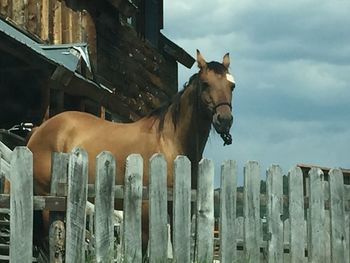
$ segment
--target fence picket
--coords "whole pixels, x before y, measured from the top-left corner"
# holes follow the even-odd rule
[[[96,261],[105,263],[109,262],[113,262],[114,254],[114,225],[113,221],[114,205],[114,190],[116,170],[116,164],[115,159],[110,152],[101,152],[96,159],[96,168],[95,191],[96,195],[95,200],[95,213],[94,217],[95,233],[95,245]]]
[[[124,183],[125,183],[124,194],[124,199],[123,203],[124,207],[123,228],[123,250],[125,262],[142,262],[142,251],[141,228],[141,213],[142,191],[143,164],[143,160],[140,154],[133,154],[128,156],[126,162],[126,169]]]
[[[178,156],[174,163],[174,194],[173,213],[173,242],[174,250],[173,252],[174,262],[181,263],[190,262],[191,234],[191,168],[191,164],[188,158],[184,156]]]
[[[85,237],[86,219],[85,214],[87,198],[87,185],[88,161],[87,154],[82,148],[75,148],[71,153],[69,162],[68,179],[67,213],[66,228],[66,262],[85,262]]]
[[[289,219],[282,223],[281,216],[283,212],[283,190],[282,169],[278,166],[271,166],[267,172],[267,192],[266,196],[267,214],[268,242],[262,241],[260,218],[260,181],[259,166],[257,162],[248,162],[244,168],[244,217],[236,218],[237,181],[237,167],[235,161],[227,161],[222,164],[220,198],[220,262],[258,262],[262,260],[261,247],[267,248],[268,262],[340,262],[349,262],[349,214],[345,209],[347,189],[344,185],[342,170],[333,168],[329,173],[329,182],[325,183],[321,169],[312,168],[309,173],[308,185],[304,188],[302,170],[296,167],[288,172],[289,188]],[[97,157],[95,189],[95,207],[90,215],[95,221],[92,246],[96,255],[96,262],[120,262],[142,262],[141,233],[141,218],[143,187],[142,183],[143,167],[142,157],[136,153],[127,158],[124,191],[123,255],[114,260],[114,229],[113,225],[115,182],[115,158],[109,153],[103,152]],[[196,227],[191,229],[190,210],[191,205],[191,184],[190,180],[191,164],[186,156],[180,156],[174,161],[173,218],[174,262],[191,262],[191,253],[195,251],[194,262],[212,262],[214,257],[214,193],[213,186],[214,166],[210,160],[202,160],[199,165],[199,175],[197,195],[192,195],[197,200]],[[78,147],[71,154],[53,153],[51,196],[67,196],[66,262],[85,262],[86,251],[85,236],[86,222],[85,211],[87,199],[87,153]],[[13,262],[32,262],[32,250],[33,200],[42,200],[41,209],[53,199],[33,196],[32,166],[33,154],[25,147],[17,147],[11,155],[9,174],[11,180],[10,197],[5,194],[0,196],[1,207],[8,207],[8,201],[11,205],[10,236],[10,257],[0,255],[0,260],[9,258]],[[167,193],[167,164],[162,154],[156,154],[151,158],[149,169],[150,180],[148,196],[149,200],[143,202],[149,205],[149,262],[168,262],[167,199],[171,192]],[[62,254],[58,255],[57,247],[63,242],[64,228],[61,212],[50,211],[58,220],[50,219],[51,226],[50,245],[50,262],[62,262]],[[304,200],[303,189],[309,194],[307,220],[304,221]],[[241,248],[243,244],[245,257],[241,260],[237,258],[237,247]],[[196,242],[195,249],[191,250],[191,230],[195,232]],[[289,254],[283,253],[283,249],[288,248],[289,242]],[[65,187],[68,172],[68,193]],[[308,258],[304,257],[306,245]]]
[[[259,166],[257,162],[253,161],[249,161],[244,168],[244,230],[245,257],[245,261],[255,263],[260,261],[260,210],[259,212],[260,204],[260,177]]]
[[[32,262],[32,248],[33,226],[33,158],[32,154],[27,147],[16,147],[12,154],[10,164],[10,176],[11,180],[10,195],[11,196],[10,203],[10,262]]]
[[[324,232],[325,218],[323,188],[323,173],[320,169],[316,168],[312,168],[309,172],[309,202],[308,225],[308,258],[309,262],[327,262],[331,259],[326,259],[326,255],[324,239]]]
[[[237,247],[235,223],[236,215],[236,194],[237,182],[236,184],[237,176],[237,166],[235,161],[225,161],[221,167],[221,176],[220,199],[220,224],[219,228],[220,246],[220,262],[223,263],[228,262],[232,262],[232,259],[236,258],[236,249]]]
[[[303,176],[302,171],[299,167],[295,167],[288,172],[289,193],[289,211],[290,233],[289,237],[290,251],[290,263],[299,263],[305,262],[305,257],[304,253],[305,249],[305,237],[306,239],[304,224],[305,226],[304,215],[304,207],[303,184]]]
[[[63,262],[64,255],[63,254],[64,250],[65,238],[64,215],[63,212],[50,211],[49,218],[50,218],[49,223],[50,227],[49,232],[50,232],[49,245],[49,253],[50,263],[58,263]],[[51,188],[50,193],[54,196],[66,196],[66,185],[68,176],[68,172],[69,154],[65,153],[61,153],[53,152],[51,160],[52,160],[51,175]]]
[[[269,239],[268,242],[268,259],[269,263],[273,263],[274,262],[278,263],[283,261],[283,223],[281,219],[283,214],[283,180],[282,169],[276,165],[272,165],[267,171],[266,183],[267,197],[267,223]]]
[[[197,252],[196,254],[197,262],[212,262],[213,260],[214,229],[214,191],[213,187],[214,171],[214,166],[212,161],[207,159],[202,159],[199,164],[198,184],[197,193],[197,223],[196,246]]]
[[[149,215],[150,219],[149,224],[149,256],[150,262],[167,262],[168,237],[167,216],[167,165],[165,160],[162,154],[155,154],[150,158],[149,187]]]
[[[332,169],[329,173],[329,185],[330,207],[330,225],[331,229],[330,233],[331,235],[330,239],[331,249],[331,258],[332,262],[349,262],[349,259],[345,257],[346,243],[345,217],[344,204],[344,185],[343,174],[340,169]]]

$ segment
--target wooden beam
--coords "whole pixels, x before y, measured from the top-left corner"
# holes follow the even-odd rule
[[[108,2],[117,9],[126,17],[130,17],[136,14],[137,10],[137,6],[127,0],[107,0],[107,2]]]
[[[65,211],[66,209],[66,197],[46,196],[34,196],[34,210],[41,210],[46,209],[52,211]],[[0,208],[9,208],[10,206],[10,198],[9,194],[0,194]]]

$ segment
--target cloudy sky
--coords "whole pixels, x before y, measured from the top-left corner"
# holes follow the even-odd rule
[[[248,159],[260,162],[262,173],[271,164],[280,164],[286,173],[296,163],[316,164],[324,166],[350,168],[350,4],[350,0],[305,0],[281,1],[271,0],[262,2],[251,0],[164,0],[165,26],[163,33],[193,56],[197,47],[208,61],[217,60],[221,62],[224,54],[229,51],[231,59],[231,71],[235,77],[236,85],[233,101],[234,125],[231,131],[233,138],[233,145],[223,147],[220,137],[212,133],[205,151],[205,157],[213,159],[218,170],[221,162],[226,159],[236,159],[241,170]],[[191,70],[180,66],[179,73],[179,88],[197,69],[195,65]]]

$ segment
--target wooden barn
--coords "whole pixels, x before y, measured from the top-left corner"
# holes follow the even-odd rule
[[[38,125],[45,119],[65,110],[74,110],[85,111],[109,120],[128,122],[136,120],[173,96],[177,91],[177,68],[178,62],[190,68],[195,61],[191,56],[161,33],[163,26],[163,0],[105,0],[97,1],[73,0],[0,0],[0,128],[7,129],[17,124],[29,122]],[[6,137],[4,130],[1,138]]]

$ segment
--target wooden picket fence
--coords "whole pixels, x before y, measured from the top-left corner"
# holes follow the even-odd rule
[[[243,167],[244,189],[243,193],[244,211],[243,217],[236,216],[238,168],[235,161],[225,161],[221,167],[221,184],[219,194],[220,203],[219,236],[214,238],[214,166],[212,161],[203,158],[199,165],[198,191],[191,191],[190,179],[191,165],[186,157],[178,156],[174,162],[174,176],[173,189],[167,189],[167,164],[161,154],[156,154],[151,158],[149,167],[150,181],[148,187],[142,186],[143,160],[139,154],[131,154],[126,161],[125,185],[115,185],[114,177],[116,166],[114,157],[109,152],[103,152],[97,156],[97,164],[95,185],[89,185],[87,179],[87,153],[78,147],[69,154],[55,153],[53,158],[51,195],[46,197],[33,195],[32,154],[26,147],[18,147],[11,153],[1,154],[0,171],[8,176],[11,182],[11,190],[10,195],[1,194],[0,199],[0,207],[10,209],[10,230],[9,257],[11,262],[34,262],[32,254],[33,220],[33,211],[47,209],[51,210],[50,249],[50,262],[124,262],[142,262],[141,237],[141,201],[148,198],[150,219],[149,223],[150,229],[148,257],[150,262],[211,262],[215,261],[228,262],[349,262],[349,215],[345,208],[349,201],[349,188],[343,184],[343,175],[341,169],[332,169],[329,173],[329,180],[325,181],[321,169],[312,168],[308,175],[308,184],[304,187],[302,170],[296,166],[288,172],[289,192],[287,197],[283,195],[282,169],[275,164],[267,170],[266,177],[267,190],[265,196],[260,195],[260,168],[257,162],[250,161]],[[118,227],[120,234],[116,234],[114,203],[115,199],[123,199],[123,219]],[[172,249],[169,249],[169,238],[167,209],[168,201],[173,201],[173,228]],[[94,198],[94,212],[86,217],[87,198]],[[266,223],[260,217],[260,203],[265,201],[267,208]],[[284,202],[288,203],[290,217],[286,220],[282,219]],[[196,217],[191,217],[191,201],[196,203]],[[268,229],[264,234],[262,229]]]

